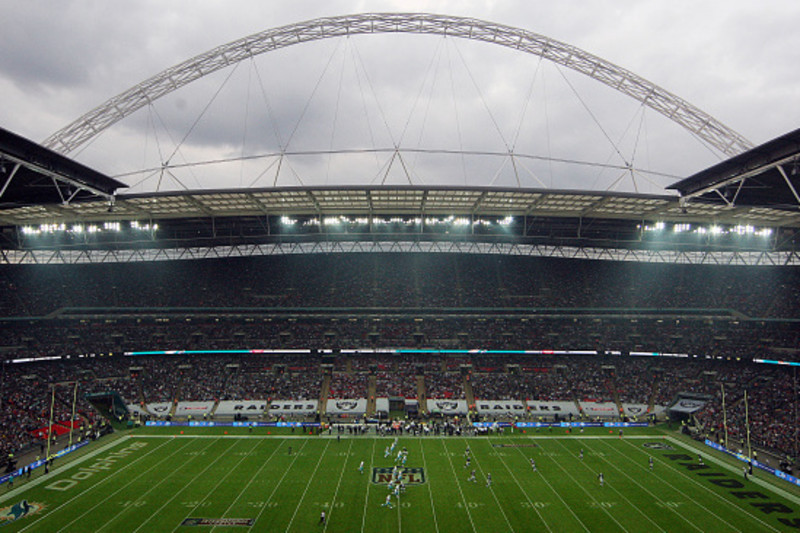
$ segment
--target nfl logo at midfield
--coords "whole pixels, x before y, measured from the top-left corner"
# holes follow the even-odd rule
[[[401,468],[401,479],[405,485],[413,485],[425,483],[425,477],[424,468]],[[372,483],[388,485],[392,480],[392,474],[393,468],[389,467],[373,467]]]

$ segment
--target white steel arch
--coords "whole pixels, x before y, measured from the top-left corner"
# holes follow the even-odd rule
[[[490,43],[536,55],[586,75],[638,101],[673,121],[727,156],[732,156],[752,148],[750,141],[703,111],[668,91],[625,69],[571,45],[527,30],[471,18],[423,13],[367,13],[320,18],[270,29],[224,44],[167,69],[121,93],[88,112],[46,139],[42,145],[64,154],[69,153],[123,118],[163,96],[206,75],[256,55],[302,43],[336,37],[361,34],[393,33],[438,34]]]

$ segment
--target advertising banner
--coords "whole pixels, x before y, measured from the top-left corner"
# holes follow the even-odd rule
[[[435,400],[427,399],[427,406],[429,413],[440,413],[446,415],[466,415],[468,411],[468,408],[466,400],[453,400],[439,399]]]
[[[591,418],[598,417],[612,418],[620,416],[617,406],[614,402],[579,402],[581,408],[586,416]]]
[[[376,413],[384,413],[389,414],[389,399],[385,397],[381,398],[376,398]]]
[[[172,403],[168,402],[155,402],[146,404],[145,408],[148,414],[159,417],[163,417],[169,415],[172,407]]]
[[[327,402],[327,414],[340,415],[344,414],[356,416],[362,415],[366,413],[367,403],[367,399],[329,399]]]
[[[576,417],[579,413],[579,412],[574,402],[554,401],[532,401],[530,400],[526,402],[530,414],[533,415],[548,417],[557,414],[568,417],[571,414]]]
[[[675,411],[690,414],[702,409],[705,405],[707,401],[695,399],[684,398],[679,400],[673,405],[670,408],[671,411]]]
[[[521,416],[525,415],[527,411],[527,407],[525,403],[520,401],[501,401],[481,400],[476,402],[476,408],[479,414],[484,415],[490,415],[494,414],[499,415],[516,415]]]
[[[238,414],[245,416],[257,416],[263,414],[267,408],[267,404],[266,400],[243,400],[239,401],[233,400],[220,401],[214,414],[216,416],[234,416]]]
[[[190,416],[193,418],[201,418],[205,415],[209,414],[214,405],[213,401],[196,401],[192,402],[178,402],[175,412],[175,417],[186,417]]]
[[[318,400],[307,400],[297,401],[287,400],[283,401],[279,400],[273,400],[269,406],[269,415],[272,416],[297,415],[310,415],[315,414],[318,410]]]

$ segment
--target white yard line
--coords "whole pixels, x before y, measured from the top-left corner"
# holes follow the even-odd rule
[[[367,488],[365,492],[365,496],[364,507],[362,516],[362,520],[361,533],[364,533],[365,529],[365,524],[368,507],[369,492],[372,484],[371,481],[367,484]],[[375,449],[378,438],[376,437],[373,441],[371,457],[370,458],[370,473],[374,467],[374,459]]]
[[[153,518],[159,515],[162,509],[163,509],[188,487],[192,486],[193,482],[208,470],[221,459],[223,458],[233,445],[233,444],[224,452],[219,454],[217,458],[212,461],[204,468],[200,471],[188,482],[179,490],[174,493],[172,497],[167,500],[133,531],[135,532],[141,530],[143,526]]]
[[[249,481],[239,493],[239,494],[234,500],[228,507],[222,515],[223,519],[226,516],[238,501],[246,492],[255,479],[257,479],[261,472],[272,459],[277,452],[281,445],[279,444],[265,461],[263,461],[261,465],[254,475],[250,477]],[[214,526],[211,529],[212,533],[218,526]]]
[[[349,459],[352,448],[353,441],[351,438],[344,464],[341,472],[339,478],[327,517],[324,526],[323,531],[327,531],[328,525],[333,514],[335,508],[335,504],[341,482],[345,471],[346,471],[347,463]]]
[[[597,504],[599,509],[601,510],[607,515],[618,525],[620,529],[627,532],[628,531],[606,508],[599,504],[598,500],[580,483],[557,461],[552,462],[574,482],[576,486],[580,487],[583,492],[587,494],[590,498],[592,500]]]
[[[459,476],[457,475],[453,466],[452,460],[444,442],[445,441],[441,441],[443,447],[445,451],[445,455],[448,459],[452,471],[458,488],[461,495],[465,510],[466,510],[470,523],[472,527],[473,531],[477,532],[476,528],[469,509],[470,509],[465,497],[459,480]]]
[[[168,455],[146,470],[139,474],[119,488],[98,501],[94,505],[79,516],[67,523],[59,527],[66,528],[70,525],[80,520],[106,502],[120,492],[128,487],[139,479],[148,474],[175,455],[182,451],[186,447],[192,443],[188,442]],[[118,516],[127,510],[123,507],[103,524],[98,531],[104,528]],[[137,500],[152,490],[167,478],[164,478],[158,483],[154,485],[146,492],[137,496]]]
[[[219,479],[215,485],[195,507],[193,507],[175,527],[172,531],[178,530],[185,519],[190,517],[194,510],[201,506],[209,497],[222,483],[226,479],[236,470],[247,457],[258,445],[258,441],[249,451],[247,455],[243,455],[232,468],[229,468],[226,474]]]
[[[737,475],[741,475],[741,470],[737,470],[736,468],[725,461],[717,457],[715,453],[722,453],[710,448],[702,449],[702,450],[695,448],[687,443],[668,435],[667,439],[678,446],[693,449],[719,466]],[[777,494],[800,506],[800,497],[785,490],[778,485],[766,480],[761,479],[755,476],[751,476],[749,480]],[[765,475],[773,476],[767,472],[764,472]],[[742,461],[742,465],[746,464]],[[778,480],[777,476],[775,479]]]
[[[565,501],[561,495],[551,484],[543,473],[539,472],[540,477],[548,487],[570,513],[581,525],[585,531],[590,531],[590,530],[577,515],[569,504]],[[527,460],[529,459],[522,451],[520,448],[516,448],[520,455],[521,455]]]
[[[633,503],[611,484],[608,486],[623,499],[656,528],[662,531],[666,531],[662,528],[646,515],[638,506]],[[653,501],[658,501],[659,498],[640,484],[634,479],[627,475],[605,458],[598,455],[598,458],[619,472],[632,481],[641,489],[649,494],[653,499]],[[563,447],[567,454],[576,460],[576,464],[583,464],[587,469],[592,470],[584,461],[582,461],[562,443],[560,441],[558,444]],[[676,513],[680,518],[688,523],[691,527],[703,533],[703,531],[683,517],[673,509],[668,509],[671,511]]]
[[[46,475],[43,474],[28,482],[20,483],[18,487],[3,494],[0,498],[0,506],[7,500],[16,498],[17,495],[42,483],[51,481],[53,477],[59,475],[69,469],[91,459],[115,446],[116,446],[130,438],[130,436],[123,436],[73,460],[67,460],[61,458],[68,458],[69,454],[61,457],[60,460],[65,460],[66,464],[53,469],[50,474]]]
[[[525,498],[534,510],[545,527],[547,531],[552,532],[552,530],[537,507],[534,506],[532,501],[516,477],[513,472],[508,466],[502,456],[498,455],[499,459],[521,491]],[[491,441],[487,440],[486,442],[490,447],[492,446]]]
[[[315,478],[316,474],[324,456],[330,444],[330,441],[328,441],[319,458],[315,467],[314,471],[310,477],[308,483],[307,483],[303,493],[300,498],[293,514],[286,528],[287,533],[289,531],[298,511],[302,504],[307,493],[308,489],[312,482]]]
[[[508,526],[510,531],[515,531],[509,520],[503,508],[498,499],[493,487],[489,485],[489,489],[496,503]],[[479,471],[482,477],[486,477],[482,468],[477,458],[473,456],[471,460],[474,460]]]
[[[41,520],[51,516],[53,512],[71,503],[77,499],[84,496],[89,492],[103,485],[127,469],[133,466],[138,462],[144,459],[149,455],[157,450],[168,443],[165,442],[160,445],[150,450],[146,453],[138,457],[130,463],[115,471],[107,477],[95,484],[90,486],[73,497],[53,508],[48,510],[48,512],[37,518],[19,531],[25,531],[36,524]],[[121,440],[116,442],[111,446],[105,447],[96,454],[90,456],[88,455],[80,461],[69,465],[63,470],[67,470],[74,466],[94,457],[98,454],[107,451],[111,447],[123,441]],[[42,480],[47,482],[52,478]],[[60,471],[59,475],[64,472]]]
[[[678,468],[667,462],[663,462],[663,464],[672,470],[678,473],[683,477],[713,496],[718,500],[724,503],[729,507],[740,512],[746,516],[759,522],[766,527],[774,531],[779,531],[779,530],[760,519],[756,516],[749,513],[745,509],[738,506],[699,481],[693,478]],[[682,448],[686,446],[676,442],[674,443]],[[627,443],[630,446],[638,450],[633,444]]]
[[[707,513],[715,517],[733,530],[738,531],[742,531],[738,528],[730,523],[707,507],[690,498],[688,503],[696,505],[702,509]],[[627,460],[633,463],[637,469],[641,469],[648,473],[649,469],[635,462],[628,456],[613,446],[608,445],[610,448],[620,454]],[[662,478],[658,477],[659,481],[667,485],[675,491],[685,497],[686,495],[682,494],[680,490],[670,483]],[[676,514],[683,519],[686,520],[678,511],[672,508],[667,509]]]
[[[430,499],[432,514],[433,514],[435,530],[438,533],[439,529],[432,492],[430,485],[430,480],[426,483]],[[423,464],[427,476],[430,471],[428,470],[424,450],[424,446],[422,443],[422,438],[420,438],[420,446]]]
[[[283,474],[265,502],[261,509],[254,520],[254,524],[256,524],[267,507],[269,503],[284,479],[303,450],[305,445],[310,441],[306,440],[294,456],[291,463],[285,470]]]

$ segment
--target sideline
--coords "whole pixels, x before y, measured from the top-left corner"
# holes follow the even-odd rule
[[[341,436],[340,440],[336,435],[264,435],[238,434],[216,435],[190,434],[139,434],[130,437],[139,438],[216,438],[227,439],[231,438],[238,439],[268,439],[272,438],[285,439],[304,439],[308,438],[325,439],[335,439],[343,441],[353,439],[382,439],[391,440],[395,438],[402,439],[416,439],[421,441],[430,440],[456,440],[460,439],[475,440],[490,438],[525,438],[535,440],[540,439],[545,440],[554,439],[619,440],[619,435],[582,435],[578,434],[560,435],[524,435],[516,434],[501,434],[473,436],[418,436],[411,434],[397,434],[381,436],[373,434]],[[664,438],[662,434],[653,434],[649,435],[625,435],[622,439],[650,440]]]
[[[88,453],[68,462],[58,468],[51,470],[49,474],[42,473],[36,478],[19,486],[16,488],[0,496],[0,504],[4,504],[6,500],[11,499],[28,490],[32,489],[45,482],[49,482],[56,476],[73,467],[81,464],[132,438],[138,438],[131,435],[124,435],[119,437],[115,440],[95,449]]]
[[[667,439],[677,446],[686,448],[689,447],[705,458],[711,461],[717,465],[735,474],[737,477],[742,475],[741,469],[737,469],[732,465],[716,456],[716,454],[710,454],[707,449],[701,449],[695,446],[691,446],[684,442],[671,436],[666,436]],[[756,476],[751,476],[747,479],[766,489],[800,506],[800,497],[785,490],[781,487],[768,481]]]

